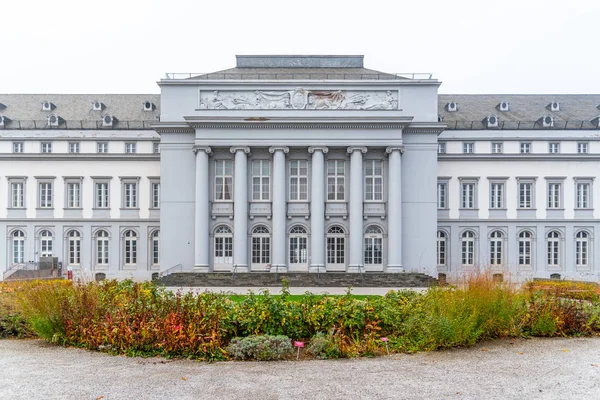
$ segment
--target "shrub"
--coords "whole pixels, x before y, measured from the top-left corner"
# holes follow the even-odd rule
[[[268,335],[253,335],[243,338],[237,337],[232,339],[231,343],[227,348],[227,353],[233,358],[239,360],[247,360],[266,361],[283,359],[291,355],[293,351],[290,339],[286,336],[280,335],[276,336]]]
[[[310,343],[307,349],[308,352],[317,358],[322,359],[339,358],[340,354],[340,350],[333,338],[333,334],[326,334],[322,332],[319,332],[311,338]]]

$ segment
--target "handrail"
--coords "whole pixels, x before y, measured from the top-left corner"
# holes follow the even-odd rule
[[[177,272],[181,272],[183,271],[183,267],[182,263],[179,263],[172,267],[171,267],[166,270],[159,273],[159,277],[164,277],[169,275],[172,273]],[[179,269],[179,271],[174,271],[177,269]]]
[[[321,80],[326,79],[337,80],[335,79],[351,80],[433,80],[433,73],[362,73],[358,71],[345,73],[328,72],[316,73],[303,73],[290,70],[290,72],[280,73],[271,73],[267,72],[255,73],[250,72],[244,73],[238,73],[216,72],[206,73],[183,72],[165,73],[165,80],[208,80],[231,79],[296,79],[300,80],[311,79],[316,79]]]

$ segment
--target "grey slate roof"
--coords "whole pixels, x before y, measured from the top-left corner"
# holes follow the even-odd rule
[[[392,74],[364,68],[292,68],[288,67],[282,68],[273,67],[261,68],[241,68],[237,67],[200,75],[192,77],[191,79],[224,80],[279,80],[292,79],[321,80],[325,79],[338,80],[388,79],[408,79]]]
[[[596,94],[561,95],[499,95],[493,94],[463,95],[442,94],[438,96],[438,113],[442,120],[447,124],[450,129],[470,129],[471,123],[474,123],[472,129],[481,129],[486,127],[481,122],[487,117],[493,115],[497,116],[502,129],[541,129],[540,123],[534,123],[544,116],[552,116],[556,129],[589,129],[593,129],[594,125],[590,121],[600,116],[600,95]],[[449,112],[446,107],[449,102],[456,102],[458,111]],[[498,105],[505,101],[509,103],[509,111],[505,112],[499,110]],[[559,102],[560,111],[553,112],[547,106],[554,102]]]

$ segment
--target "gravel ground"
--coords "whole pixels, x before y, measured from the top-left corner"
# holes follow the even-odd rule
[[[540,399],[600,399],[600,338],[580,338],[576,339],[558,339],[504,340],[481,344],[472,348],[410,355],[397,355],[372,359],[284,362],[224,362],[211,364],[180,360],[130,358],[50,345],[38,340],[0,340],[0,399],[266,399]]]

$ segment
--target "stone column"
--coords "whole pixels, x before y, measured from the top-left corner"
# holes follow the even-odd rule
[[[273,180],[272,185],[273,189],[272,210],[272,235],[271,272],[287,272],[286,255],[286,218],[287,214],[286,187],[286,171],[285,154],[289,153],[289,148],[284,146],[269,147],[269,152],[273,154]]]
[[[209,216],[210,212],[209,189],[209,154],[212,152],[210,147],[195,146],[193,150],[196,156],[195,201],[195,227],[194,248],[195,254],[193,272],[209,272],[209,240]]]
[[[350,188],[349,211],[349,241],[350,255],[348,268],[348,272],[357,272],[364,267],[363,258],[363,201],[364,197],[363,172],[363,160],[362,155],[367,152],[367,147],[350,146],[346,151],[351,155],[350,170]]]
[[[402,217],[401,178],[402,174],[401,165],[401,156],[404,152],[404,146],[386,147],[386,152],[389,156],[388,203],[387,211],[388,225],[388,241],[387,245],[388,253],[386,272],[403,272],[402,263]]]
[[[311,199],[311,259],[309,272],[325,272],[325,231],[324,227],[325,209],[325,173],[324,156],[328,151],[328,147],[318,147],[314,146],[307,149],[312,154]]]
[[[233,258],[233,266],[237,272],[248,272],[248,186],[247,182],[248,168],[248,163],[247,156],[250,152],[250,147],[231,147],[229,151],[235,155],[234,178],[234,235]]]

